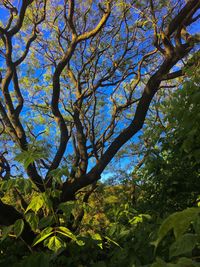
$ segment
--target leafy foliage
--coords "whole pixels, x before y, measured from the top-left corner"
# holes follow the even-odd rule
[[[198,198],[200,186],[200,179],[199,175],[200,171],[199,158],[198,154],[200,141],[199,137],[200,130],[199,117],[200,111],[198,85],[199,87],[199,75],[193,77],[193,73],[197,74],[199,70],[197,67],[190,69],[189,74],[192,78],[184,83],[182,88],[175,92],[173,100],[165,100],[160,103],[162,112],[165,116],[163,119],[163,125],[157,124],[153,130],[158,133],[149,141],[152,145],[149,149],[149,153],[144,168],[137,173],[144,182],[143,188],[145,192],[142,202],[150,208],[154,207],[154,210],[159,212],[160,215],[176,210],[178,211],[195,204]],[[148,129],[143,138],[145,139],[149,134],[149,130]]]

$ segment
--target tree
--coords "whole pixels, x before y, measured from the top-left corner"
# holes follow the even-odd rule
[[[1,142],[2,146],[0,172],[2,180],[20,177],[28,177],[36,191],[49,195],[53,209],[57,212],[60,203],[77,199],[79,191],[87,186],[93,187],[81,192],[86,195],[81,199],[86,202],[102,173],[116,154],[143,126],[151,102],[158,90],[170,81],[184,74],[181,63],[183,59],[187,62],[188,56],[194,51],[198,37],[193,26],[199,17],[196,13],[200,6],[199,0],[179,1],[89,1],[58,1],[23,0],[19,1],[1,1],[1,11],[5,19],[1,19],[0,32],[1,74],[0,119],[2,127],[1,134]],[[24,219],[24,215],[1,200],[0,205],[0,225],[12,225],[17,220]],[[26,221],[22,236],[26,242],[31,243],[30,228]],[[17,190],[17,194],[26,207],[23,191]],[[24,168],[17,162],[24,163]]]

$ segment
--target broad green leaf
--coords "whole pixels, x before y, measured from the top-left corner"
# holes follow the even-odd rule
[[[17,239],[21,234],[24,228],[24,223],[23,219],[20,219],[16,221],[14,225],[14,233],[16,236]]]
[[[49,242],[46,242],[48,248],[53,251],[56,252],[60,249],[65,247],[66,246],[65,242],[58,237],[57,236],[53,236],[49,238],[48,241]]]
[[[75,241],[76,240],[76,236],[67,228],[62,226],[58,227],[56,227],[55,230],[56,232],[61,234]]]
[[[151,243],[155,245],[156,248],[158,245],[161,241],[166,235],[169,231],[173,229],[176,240],[177,239],[183,234],[185,233],[189,226],[197,217],[200,211],[200,209],[198,208],[188,208],[188,209],[178,212],[172,214],[164,220],[164,221],[160,227],[159,231],[158,232],[158,239],[154,242]]]
[[[42,148],[30,147],[28,151],[23,151],[16,156],[15,159],[17,161],[23,163],[24,167],[26,168],[32,163],[36,160],[43,158],[45,158],[47,156],[47,152],[46,149]]]
[[[52,202],[49,197],[47,193],[45,192],[46,193],[42,193],[42,196],[45,206],[49,209],[53,208],[52,207]]]
[[[34,246],[41,242],[54,233],[53,230],[53,228],[51,227],[47,227],[49,228],[46,228],[37,236],[33,242],[33,246]]]
[[[29,212],[25,214],[25,218],[26,220],[29,224],[30,225],[32,230],[35,231],[37,230],[38,226],[39,220],[38,216],[34,213],[33,212]]]
[[[174,234],[176,239],[178,239],[188,228],[192,222],[194,222],[199,215],[200,211],[200,208],[188,208],[180,212],[179,213],[176,218],[174,222]]]
[[[44,199],[42,195],[42,194],[39,195],[33,198],[32,199],[25,212],[29,211],[30,210],[34,211],[36,213],[40,210],[45,203]]]
[[[200,263],[193,261],[192,259],[186,258],[182,257],[184,258],[181,258],[178,260],[177,265],[174,266],[178,267],[200,267]]]
[[[68,228],[60,226],[61,227],[57,227],[55,230],[56,232],[69,238],[76,242],[79,246],[83,246],[85,243],[81,240],[77,239],[77,238]]]
[[[173,243],[170,248],[170,258],[174,257],[175,256],[183,255],[184,254],[192,251],[196,245],[198,240],[196,235],[192,234],[186,234],[182,236],[179,239]]]

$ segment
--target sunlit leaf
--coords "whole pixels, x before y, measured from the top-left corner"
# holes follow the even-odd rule
[[[17,239],[21,234],[24,228],[24,223],[23,219],[20,219],[16,221],[14,225],[14,233],[16,236]]]

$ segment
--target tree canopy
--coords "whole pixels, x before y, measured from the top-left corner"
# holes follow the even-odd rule
[[[0,200],[0,225],[5,226],[15,225],[17,237],[21,237],[28,245],[41,243],[43,236],[51,236],[52,231],[63,234],[80,246],[82,241],[74,235],[83,219],[83,209],[71,215],[68,221],[62,217],[66,210],[63,205],[73,202],[87,203],[90,196],[96,189],[104,171],[128,143],[137,143],[137,135],[143,127],[148,128],[145,119],[152,119],[148,111],[153,107],[153,115],[162,112],[160,122],[165,114],[160,100],[160,105],[155,104],[156,99],[162,99],[164,92],[168,89],[169,105],[175,103],[176,95],[175,90],[179,91],[183,80],[188,84],[191,78],[194,86],[186,92],[182,88],[185,105],[173,110],[178,117],[178,138],[172,128],[164,133],[170,136],[165,145],[159,146],[156,161],[161,159],[162,154],[171,149],[170,140],[174,140],[172,152],[168,154],[167,164],[162,170],[170,168],[168,160],[173,164],[182,154],[178,147],[184,138],[183,148],[193,150],[187,138],[181,137],[181,133],[195,137],[198,131],[196,126],[189,124],[193,103],[199,82],[188,71],[197,69],[199,36],[196,31],[200,5],[199,0],[174,0],[166,1],[149,0],[143,1],[121,0],[116,1],[64,0],[60,1],[48,0],[26,0],[14,1],[1,0],[0,5],[0,134],[0,177],[2,185],[2,200]],[[28,222],[40,220],[43,216],[49,218],[49,222],[40,227],[40,233]],[[15,205],[14,200],[6,201],[5,191],[13,188],[12,194],[20,201],[20,207]],[[62,247],[62,240],[53,236],[47,245],[50,249],[57,243]],[[192,155],[186,156],[195,160],[199,155],[198,149]],[[195,170],[192,162],[189,166],[194,172],[194,182],[197,178]],[[183,125],[180,119],[182,112],[186,112]],[[171,120],[175,116],[168,110]],[[186,124],[190,125],[188,131],[184,128]],[[145,154],[152,156],[152,151]],[[61,223],[64,219],[66,228]],[[176,145],[178,152],[173,149]],[[156,129],[155,124],[151,129]]]

